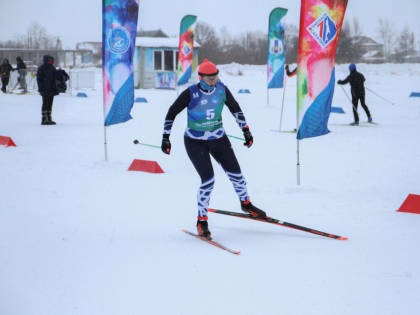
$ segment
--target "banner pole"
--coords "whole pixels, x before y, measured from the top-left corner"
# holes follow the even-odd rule
[[[284,102],[286,86],[287,78],[288,77],[284,76],[284,80],[283,95],[282,99],[281,114],[280,119],[279,130],[281,133],[282,127],[283,112],[284,106]]]
[[[107,142],[107,136],[106,127],[104,124],[104,151],[105,161],[108,161],[108,157]]]
[[[300,180],[300,151],[299,140],[297,137],[297,162],[296,166],[297,176],[297,185],[299,186],[301,181]],[[299,129],[299,108],[300,107],[296,106],[296,135],[298,135]],[[297,93],[299,93],[299,89],[297,89]],[[298,85],[298,81],[297,79],[297,83]],[[298,101],[298,98],[297,99]]]
[[[300,156],[299,140],[297,138],[297,166],[296,164],[297,170],[296,168],[297,172],[297,185],[300,185]]]

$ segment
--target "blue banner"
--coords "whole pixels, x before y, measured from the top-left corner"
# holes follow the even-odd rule
[[[283,88],[284,82],[284,75],[285,53],[284,42],[285,26],[284,19],[286,15],[288,10],[283,8],[276,8],[271,11],[269,18],[268,41],[267,69],[268,83],[268,88]]]
[[[132,118],[130,114],[134,101],[133,57],[134,53],[137,27],[139,0],[102,0],[103,14],[102,54],[103,80],[103,94],[104,108],[105,126],[124,122]]]

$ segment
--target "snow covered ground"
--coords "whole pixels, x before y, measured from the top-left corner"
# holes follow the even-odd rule
[[[420,64],[357,65],[365,75],[367,88],[396,103],[392,105],[367,91],[367,103],[378,125],[346,126],[352,120],[351,105],[340,86],[336,86],[333,105],[344,108],[345,114],[330,114],[329,135],[301,141],[301,186],[296,186],[296,141],[294,133],[278,133],[281,109],[282,90],[270,90],[270,105],[267,105],[265,66],[221,65],[221,76],[241,105],[254,137],[255,145],[247,150],[238,139],[231,140],[246,179],[252,200],[275,218],[347,237],[349,241],[340,241],[272,225],[209,213],[209,223],[214,239],[242,252],[241,256],[232,255],[182,233],[183,228],[195,231],[196,213],[196,192],[200,181],[185,152],[183,134],[186,123],[185,111],[176,118],[171,138],[173,151],[168,157],[158,149],[132,144],[135,138],[145,143],[160,145],[163,122],[167,109],[176,97],[176,92],[167,90],[136,90],[136,96],[146,97],[149,103],[135,103],[131,121],[107,129],[109,161],[104,161],[103,118],[100,73],[97,69],[97,90],[87,90],[88,98],[79,98],[69,95],[56,96],[53,113],[57,126],[41,126],[40,95],[0,95],[0,135],[12,137],[18,147],[0,147],[0,315],[21,315],[195,314],[288,315],[308,314],[325,315],[350,314],[413,315],[419,313],[420,261],[420,215],[395,212],[409,193],[420,194],[420,99],[407,97],[413,91],[419,92]],[[231,184],[215,162],[216,182],[211,201],[213,208],[239,210],[239,204]],[[296,78],[287,81],[282,128],[287,131],[295,128]],[[126,171],[135,158],[157,161],[166,173],[158,175]],[[225,128],[230,135],[243,136],[229,111],[223,113]],[[347,76],[347,65],[338,65],[337,80]],[[252,94],[236,94],[240,88],[249,88]],[[366,121],[365,113],[359,108],[361,121]]]

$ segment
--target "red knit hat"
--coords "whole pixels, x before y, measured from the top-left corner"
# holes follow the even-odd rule
[[[211,62],[206,59],[204,59],[204,61],[200,64],[198,69],[198,73],[200,77],[206,76],[210,76],[217,75],[219,72],[215,64]]]

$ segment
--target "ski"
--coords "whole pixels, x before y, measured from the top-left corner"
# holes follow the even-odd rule
[[[283,133],[290,133],[295,134],[297,132],[296,129],[292,130],[283,130],[271,129],[270,131],[274,132]]]
[[[197,234],[191,232],[187,230],[183,229],[182,231],[186,233],[187,234],[192,236],[216,247],[231,253],[236,255],[240,255],[241,254],[240,251],[237,251],[230,249],[223,245],[215,241],[210,239],[210,240]]]
[[[368,123],[364,124],[360,123],[357,125],[353,125],[350,123],[332,123],[328,125],[331,126],[342,126],[357,127],[373,127],[373,123],[372,126],[369,125],[372,123]]]
[[[257,221],[269,223],[286,227],[306,232],[316,234],[322,236],[331,238],[339,240],[346,240],[349,238],[341,236],[323,232],[313,229],[290,223],[269,217],[262,218],[254,217],[249,214],[235,212],[215,209],[208,208],[209,213],[210,212],[227,215],[232,216],[249,219]]]

